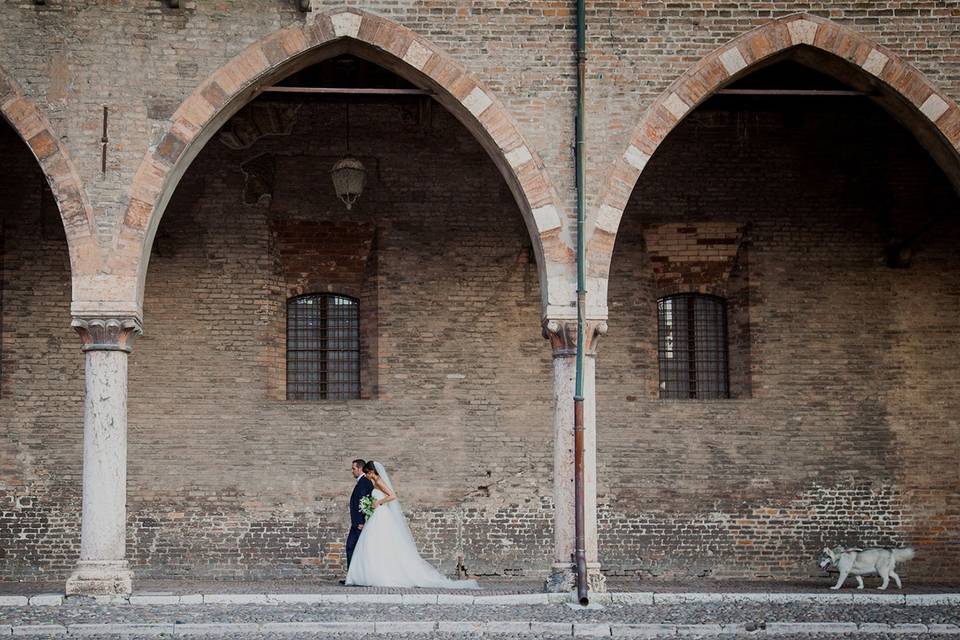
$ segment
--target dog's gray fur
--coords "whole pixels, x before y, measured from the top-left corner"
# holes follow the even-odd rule
[[[864,585],[862,576],[869,575],[880,575],[882,582],[878,589],[883,590],[887,588],[890,577],[894,579],[898,588],[902,588],[901,580],[895,571],[896,563],[912,559],[915,554],[914,549],[910,547],[896,549],[874,548],[865,549],[837,546],[833,548],[824,548],[821,554],[819,564],[820,568],[828,571],[832,569],[839,572],[838,582],[830,588],[834,590],[840,589],[848,576],[853,575],[858,581],[858,589],[863,589]]]

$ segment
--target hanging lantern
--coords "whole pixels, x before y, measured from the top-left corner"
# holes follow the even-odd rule
[[[337,161],[330,172],[337,197],[344,203],[349,211],[362,193],[365,185],[366,177],[366,170],[363,164],[358,159],[351,156],[347,156]]]

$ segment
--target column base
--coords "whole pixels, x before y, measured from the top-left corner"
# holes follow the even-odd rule
[[[79,561],[76,568],[66,582],[66,595],[130,595],[132,591],[133,572],[129,570],[127,560],[119,561]]]
[[[545,591],[552,593],[568,593],[576,589],[576,573],[572,565],[568,563],[557,563],[552,566],[551,572],[545,583]]]
[[[605,593],[607,592],[605,576],[600,572],[600,563],[587,563],[587,577],[588,591],[594,593]]]

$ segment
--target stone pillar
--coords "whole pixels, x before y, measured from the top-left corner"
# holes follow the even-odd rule
[[[66,583],[66,595],[98,595],[129,594],[132,590],[132,575],[125,557],[126,506],[127,426],[127,360],[134,338],[142,332],[139,321],[133,318],[76,318],[71,325],[79,334],[85,354],[85,395],[81,548],[78,565]]]
[[[573,555],[575,550],[574,420],[577,322],[549,320],[544,323],[543,336],[551,341],[554,367],[554,550],[552,572],[546,584],[547,591],[564,592],[575,589],[575,567]],[[608,330],[605,321],[587,321],[584,345],[584,368],[583,377],[584,409],[585,541],[589,590],[602,593],[606,590],[604,577],[600,572],[597,525],[595,357],[598,338]]]

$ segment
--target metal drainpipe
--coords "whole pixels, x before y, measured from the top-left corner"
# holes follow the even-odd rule
[[[577,328],[576,381],[574,401],[575,469],[575,553],[577,577],[577,592],[580,605],[589,605],[585,545],[585,506],[584,502],[585,486],[584,459],[584,407],[583,386],[585,311],[586,302],[584,228],[585,219],[584,118],[585,74],[586,59],[585,44],[585,0],[577,0],[576,50],[577,68],[577,109],[575,123],[575,156],[577,199]]]

